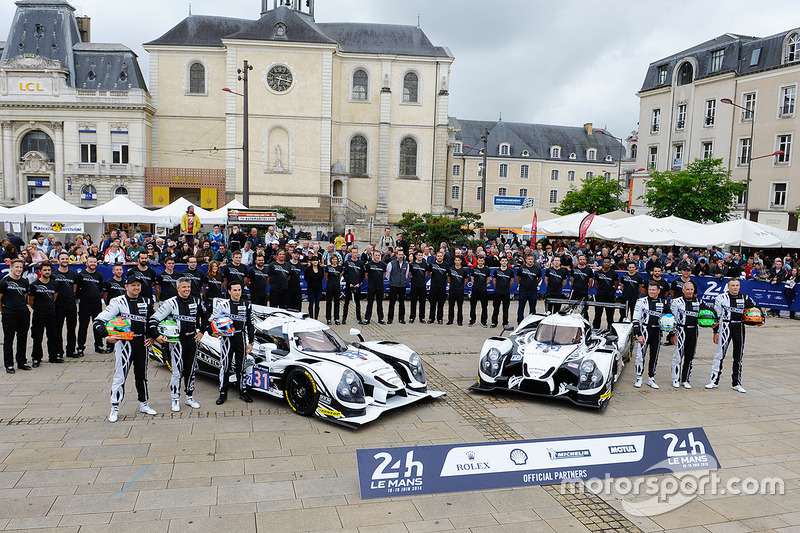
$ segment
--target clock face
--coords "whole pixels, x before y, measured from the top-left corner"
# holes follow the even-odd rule
[[[277,92],[285,92],[291,87],[293,80],[293,76],[290,70],[286,67],[281,65],[271,67],[267,74],[267,85],[273,90]]]

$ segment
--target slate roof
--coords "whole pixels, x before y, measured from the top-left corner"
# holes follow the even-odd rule
[[[694,74],[694,80],[702,79],[729,73],[739,76],[795,64],[797,62],[783,63],[783,42],[787,35],[799,31],[794,29],[763,38],[729,33],[699,44],[650,64],[640,91],[647,91],[672,85],[675,68],[685,59],[691,57],[697,62],[697,68]],[[722,69],[710,73],[711,53],[718,50],[724,50]],[[658,72],[660,67],[667,67],[667,81],[663,85],[658,83]],[[758,61],[751,65],[754,50],[758,50]]]
[[[222,38],[237,33],[253,23],[253,20],[215,16],[207,16],[191,15],[183,20],[174,27],[158,38],[144,45],[206,46],[223,47]]]
[[[280,7],[267,11],[261,18],[238,32],[226,36],[231,39],[313,43],[326,44],[335,44],[335,42],[325,35],[309,17],[300,15],[295,11],[285,6]],[[276,35],[276,24],[283,24],[286,28],[285,37]]]
[[[434,46],[420,28],[412,26],[401,25],[350,23],[321,23],[316,25],[334,41],[338,43],[341,51],[357,53],[390,54],[430,57],[452,57],[445,48]]]
[[[2,47],[2,60],[25,54],[34,54],[59,61],[67,71],[67,85],[71,87],[102,90],[126,90],[134,88],[147,89],[145,80],[139,66],[137,56],[129,47],[116,43],[82,43],[73,7],[64,0],[18,0],[17,10],[10,29],[6,47]]]
[[[529,159],[541,159],[561,161],[570,161],[569,157],[571,153],[576,153],[576,162],[603,163],[608,155],[612,156],[614,163],[619,159],[621,143],[610,137],[594,132],[590,136],[584,127],[576,127],[499,121],[495,122],[468,120],[451,117],[449,122],[450,128],[457,130],[455,138],[466,145],[473,146],[475,150],[463,149],[464,155],[478,155],[483,145],[480,137],[488,127],[489,132],[488,157],[499,157],[499,144],[510,143],[510,153],[507,157]],[[561,158],[550,158],[551,146],[561,146]],[[588,161],[586,151],[591,148],[597,149],[597,160]],[[529,152],[529,157],[521,156],[524,150]],[[626,151],[623,146],[623,158]]]

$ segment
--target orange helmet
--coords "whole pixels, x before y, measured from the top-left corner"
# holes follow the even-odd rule
[[[743,316],[743,323],[747,325],[762,325],[765,321],[765,316],[764,312],[760,308],[752,307],[745,310]]]

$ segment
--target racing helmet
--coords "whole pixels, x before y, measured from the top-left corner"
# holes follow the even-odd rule
[[[212,319],[211,324],[213,332],[218,334],[222,336],[231,336],[234,334],[235,330],[234,324],[232,319],[229,315],[225,314],[226,315],[220,315]]]
[[[714,311],[710,309],[701,309],[698,313],[697,321],[699,326],[704,327],[712,327],[716,320],[716,315]]]
[[[671,314],[665,314],[660,317],[659,322],[660,329],[665,332],[668,333],[675,331],[677,324],[675,317]]]
[[[164,336],[168,342],[176,342],[179,340],[180,330],[178,325],[175,320],[170,319],[166,319],[159,323],[158,327],[158,331],[160,335]]]
[[[765,321],[765,315],[763,311],[759,308],[756,307],[746,308],[743,314],[743,318],[742,320],[745,325],[762,325]]]
[[[118,317],[111,320],[106,323],[106,330],[109,337],[121,340],[133,340],[134,336],[130,321],[123,318]]]

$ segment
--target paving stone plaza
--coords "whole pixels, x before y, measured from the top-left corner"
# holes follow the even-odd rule
[[[113,356],[89,353],[85,358],[0,377],[0,529],[77,532],[296,531],[401,532],[446,531],[680,531],[693,532],[800,531],[800,371],[798,365],[800,322],[772,318],[764,327],[748,329],[743,378],[747,395],[730,390],[730,358],[726,358],[720,389],[706,390],[713,352],[710,332],[703,330],[693,373],[693,390],[673,389],[669,382],[670,348],[662,347],[657,377],[661,389],[633,388],[633,366],[627,366],[605,413],[573,407],[567,403],[507,396],[494,397],[465,392],[477,375],[477,352],[490,329],[417,324],[362,327],[366,339],[397,339],[422,354],[431,388],[447,391],[447,396],[388,413],[366,427],[353,430],[293,414],[284,402],[258,395],[251,405],[233,398],[220,408],[213,403],[218,394],[214,380],[200,376],[195,396],[202,408],[169,412],[168,369],[151,362],[149,373],[150,404],[160,413],[153,417],[138,413],[135,395],[122,404],[118,423],[107,423]],[[705,494],[670,512],[645,518],[627,514],[620,494],[563,494],[559,485],[362,500],[359,495],[355,450],[365,448],[530,439],[694,427],[703,427],[721,463],[720,478],[782,478],[786,493],[749,495]],[[350,325],[334,327],[345,336]]]

